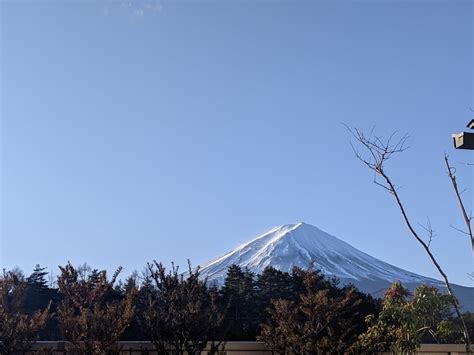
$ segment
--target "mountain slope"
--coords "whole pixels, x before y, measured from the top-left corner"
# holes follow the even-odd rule
[[[416,274],[391,265],[362,252],[343,241],[326,233],[314,226],[304,223],[277,226],[264,234],[217,259],[206,264],[201,267],[201,272],[209,281],[221,283],[225,276],[227,268],[232,264],[236,264],[253,272],[260,273],[268,266],[272,266],[280,270],[289,272],[295,266],[306,268],[312,263],[327,276],[334,276],[340,279],[342,283],[353,283],[362,290],[379,297],[383,295],[383,290],[394,281],[399,280],[405,285],[412,290],[421,283],[429,284],[444,290],[444,285],[441,281]],[[455,292],[466,310],[474,311],[474,288],[471,288],[455,285]]]

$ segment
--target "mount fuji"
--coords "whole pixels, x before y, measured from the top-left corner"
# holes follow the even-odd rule
[[[428,284],[445,291],[444,283],[438,280],[413,273],[394,266],[373,257],[353,247],[347,243],[311,225],[303,223],[285,225],[276,227],[219,258],[202,265],[200,269],[201,275],[207,278],[209,282],[221,284],[225,277],[227,269],[230,265],[236,264],[257,274],[261,273],[268,265],[283,271],[290,272],[294,266],[306,268],[312,264],[326,275],[330,277],[336,277],[344,284],[352,283],[361,290],[377,297],[382,297],[385,289],[393,282],[399,280],[408,288],[412,290],[421,284]],[[457,285],[453,285],[454,291],[465,311],[474,311],[474,288]]]

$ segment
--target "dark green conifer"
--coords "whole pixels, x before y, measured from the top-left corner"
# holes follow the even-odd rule
[[[28,276],[26,281],[27,281],[28,286],[33,287],[37,289],[44,289],[48,288],[48,282],[45,276],[49,273],[46,271],[47,267],[41,267],[38,263],[34,268],[32,273]]]

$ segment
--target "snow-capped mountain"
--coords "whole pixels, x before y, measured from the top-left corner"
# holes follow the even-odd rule
[[[225,276],[227,268],[232,264],[236,264],[258,274],[268,266],[272,266],[280,270],[289,272],[295,266],[306,268],[312,263],[327,276],[334,276],[340,279],[342,283],[353,283],[360,289],[379,297],[383,296],[383,290],[393,282],[399,280],[410,289],[414,289],[419,284],[429,284],[444,290],[444,285],[441,281],[416,274],[394,266],[373,257],[353,247],[347,243],[311,225],[303,223],[285,225],[277,227],[217,259],[209,262],[201,267],[201,274],[211,282],[221,283]],[[454,285],[454,290],[465,310],[474,311],[474,288]]]

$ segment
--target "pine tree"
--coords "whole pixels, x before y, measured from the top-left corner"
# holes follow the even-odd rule
[[[46,308],[57,300],[57,290],[49,288],[47,277],[50,274],[45,270],[48,269],[37,264],[30,275],[26,278],[25,298],[22,306],[25,312],[31,314],[35,312]],[[50,319],[46,328],[46,331],[52,320]],[[51,335],[47,330],[47,335]],[[42,336],[46,334],[41,334]]]
[[[45,267],[41,267],[38,263],[34,268],[32,273],[28,276],[26,281],[27,281],[28,286],[33,287],[37,289],[44,289],[48,288],[48,281],[46,277],[48,274],[48,272],[44,270],[48,269]]]
[[[92,269],[88,275],[87,277],[88,281],[89,282],[93,285],[97,285],[99,283],[100,279],[100,271],[97,269]]]
[[[261,274],[257,276],[256,284],[257,296],[264,307],[269,306],[271,299],[280,299],[295,300],[298,296],[298,294],[294,293],[292,287],[291,277],[288,273],[278,270],[273,267],[266,267]]]
[[[226,326],[228,330],[228,338],[234,340],[254,340],[260,323],[256,293],[256,287],[254,278],[254,274],[247,270],[243,271],[239,265],[233,265],[228,268],[226,277],[221,292],[221,298],[227,310],[226,315]]]

